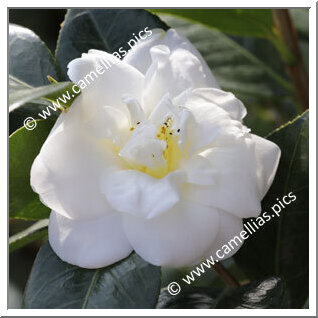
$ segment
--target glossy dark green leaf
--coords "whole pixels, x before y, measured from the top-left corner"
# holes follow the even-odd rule
[[[262,211],[268,213],[273,218],[249,238],[234,257],[240,266],[250,278],[255,279],[274,274],[281,276],[286,282],[288,298],[287,307],[302,308],[308,297],[309,274],[308,270],[309,266],[309,156],[308,147],[309,133],[308,129],[309,121],[309,112],[305,113],[267,137],[281,147],[282,154],[278,170],[273,184],[262,203]],[[283,203],[283,208],[278,217],[271,208],[291,192],[296,196],[296,200],[287,205]],[[273,208],[279,212],[277,206]]]
[[[31,188],[30,183],[30,171],[32,163],[39,152],[42,146],[54,124],[55,123],[49,119],[37,121],[37,125],[34,130],[30,131],[23,127],[13,133],[9,138],[9,218],[19,218],[33,220],[48,218],[50,210],[39,201],[38,196]]]
[[[40,239],[47,237],[47,233],[48,219],[44,219],[37,222],[21,232],[15,234],[9,238],[9,251],[12,252],[28,244]]]
[[[32,31],[19,25],[9,24],[9,74],[19,81],[33,87],[48,85],[47,75],[52,75],[55,79],[60,80],[59,71],[59,67],[56,62],[50,51],[37,35]],[[10,134],[23,126],[24,119],[31,116],[36,119],[39,118],[38,113],[47,107],[51,103],[38,99],[36,100],[25,104],[9,114],[9,128]],[[10,90],[10,94],[18,89],[23,89],[23,86],[17,84],[12,88],[13,83],[9,79]],[[57,116],[57,114],[53,113],[52,118]]]
[[[249,284],[241,286],[235,289],[230,289],[224,296],[220,295],[220,297],[215,307],[215,308],[220,309],[279,309],[284,307],[285,299],[285,287],[284,283],[280,278],[276,277],[272,277],[265,279],[249,283]]]
[[[162,289],[159,298],[158,303],[156,308],[161,309],[209,309],[215,306],[217,302],[218,297],[223,290],[217,288],[199,287],[193,287],[183,290],[177,295],[171,295],[167,289]]]
[[[41,248],[36,258],[26,289],[24,299],[24,308],[93,308],[97,309],[106,308],[154,308],[158,299],[160,288],[160,268],[147,263],[134,253],[125,259],[111,266],[94,270],[90,270],[77,267],[61,261],[53,251],[48,242]]]
[[[61,112],[57,111],[51,110],[50,105],[52,108],[52,103],[46,100],[42,99],[37,99],[36,101],[32,101],[25,104],[10,112],[9,113],[9,133],[10,135],[23,126],[26,118],[31,117],[35,119],[44,119],[38,114],[43,114],[43,111],[47,112],[47,106],[50,110],[50,116],[46,116],[55,121],[60,113]]]
[[[134,39],[134,35],[148,27],[149,29],[158,28],[167,29],[167,26],[155,16],[145,10],[135,9],[72,9],[67,12],[58,40],[56,54],[57,59],[62,68],[65,78],[67,78],[67,64],[72,60],[81,56],[82,53],[87,53],[89,49],[97,49],[112,53],[122,47],[127,51],[130,47],[126,44],[130,39]]]
[[[55,60],[48,48],[34,32],[26,28],[13,24],[9,24],[9,74],[30,85],[36,87],[46,85],[48,84],[47,75],[50,75],[59,81],[59,70]]]
[[[200,23],[210,28],[217,29],[223,32],[233,35],[247,36],[262,37],[267,38],[273,33],[273,23],[272,14],[270,9],[151,9],[150,12],[169,14],[181,17],[187,19],[193,23]]]
[[[164,309],[215,309],[269,309],[282,308],[285,298],[285,290],[284,285],[281,279],[277,277],[271,277],[263,280],[253,282],[236,288],[227,288],[223,289],[195,287],[189,287],[184,289],[177,295],[173,296],[166,290],[161,292],[157,306],[157,308]]]

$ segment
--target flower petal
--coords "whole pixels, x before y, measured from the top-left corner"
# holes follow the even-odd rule
[[[164,30],[160,29],[155,29],[151,30],[152,34],[145,39],[141,41],[134,45],[127,55],[124,57],[123,62],[128,64],[138,69],[141,73],[145,74],[151,64],[150,48],[157,45],[163,44],[163,40],[166,34]]]
[[[246,116],[247,112],[245,107],[241,101],[235,97],[233,93],[223,91],[223,90],[215,88],[197,88],[192,91],[188,98],[187,103],[189,105],[196,103],[211,103],[216,105],[228,112],[232,119],[241,121]]]
[[[151,59],[150,49],[154,46],[160,45],[164,45],[169,48],[170,52],[172,52],[177,49],[181,48],[188,51],[198,58],[208,79],[212,87],[220,88],[216,81],[211,71],[204,60],[201,55],[188,39],[173,29],[169,29],[166,33],[161,29],[153,29],[151,36],[135,45],[131,51],[126,56],[123,61],[133,66],[145,75],[146,73],[152,63],[152,57]]]
[[[234,255],[239,249],[243,244],[244,240],[241,238],[240,233],[243,229],[243,220],[225,212],[219,211],[220,229],[212,245],[207,252],[204,258],[210,258],[211,255],[214,260],[224,260]],[[218,255],[216,254],[219,249]]]
[[[82,57],[72,60],[68,65],[68,75],[73,82],[77,83],[82,90],[82,95],[85,102],[92,107],[104,106],[106,105],[118,108],[127,114],[127,109],[121,98],[123,94],[128,94],[137,99],[137,100],[141,100],[141,95],[144,77],[138,70],[116,58],[111,54],[102,51],[94,50],[89,50],[88,54],[82,54]]]
[[[180,169],[186,171],[187,175],[187,182],[205,186],[210,185],[215,185],[217,181],[218,175],[218,170],[215,169],[211,163],[210,160],[199,154],[194,156],[193,156],[187,160],[184,160],[181,165]]]
[[[168,212],[150,220],[140,218],[127,214],[123,215],[124,229],[128,239],[136,252],[147,261],[155,265],[176,267],[190,265],[199,262],[201,258],[211,245],[215,238],[219,227],[219,214],[217,210],[197,204],[181,201]]]
[[[156,179],[149,175],[136,170],[108,170],[103,174],[101,184],[102,191],[105,195],[110,205],[116,210],[122,212],[131,214],[137,217],[150,219],[156,217],[172,208],[180,199],[180,194],[181,184],[185,178],[185,173],[180,171],[175,171],[160,179]]]
[[[128,118],[124,112],[111,106],[106,106],[94,107],[90,108],[85,106],[83,108],[84,117],[83,115],[82,120],[83,129],[84,129],[94,137],[100,139],[107,139],[114,143],[116,146],[121,147],[126,143],[129,138],[130,134],[130,127]]]
[[[114,152],[102,141],[95,140],[81,130],[81,126],[73,126],[62,130],[64,122],[54,131],[54,133],[48,137],[39,154],[34,161],[31,170],[31,185],[34,191],[38,193],[42,202],[55,211],[67,217],[75,219],[88,219],[104,215],[109,206],[104,195],[100,192],[99,185],[100,173],[105,167],[113,165],[120,161],[115,156]]]
[[[165,94],[169,93],[171,99],[177,96],[185,90],[190,88],[213,87],[215,84],[212,79],[206,74],[206,70],[198,58],[188,50],[182,48],[178,48],[172,51],[165,45],[158,45],[150,49],[150,53],[152,58],[152,63],[145,76],[145,85],[143,93],[143,106],[146,113],[149,114]]]
[[[123,230],[121,218],[119,214],[115,212],[110,212],[101,218],[90,220],[86,220],[78,221],[69,219],[62,216],[58,213],[52,211],[50,216],[49,227],[49,241],[54,251],[63,261],[85,268],[98,268],[110,265],[126,257],[132,252],[132,248],[127,239]]]
[[[212,142],[217,141],[221,137],[226,138],[230,135],[239,135],[244,133],[242,130],[242,125],[240,122],[232,120],[227,112],[221,108],[211,103],[205,103],[197,100],[190,103],[186,102],[185,108],[189,110],[192,115],[193,120],[188,133],[188,139],[190,146],[189,152],[195,153],[195,152],[212,146]]]
[[[236,140],[236,144],[228,147],[216,147],[208,149],[200,154],[211,161],[211,165],[218,172],[214,186],[203,186],[188,184],[185,188],[185,194],[189,200],[224,210],[238,217],[244,218],[249,217],[255,217],[260,213],[261,209],[260,202],[262,198],[259,189],[258,182],[258,177],[259,173],[255,153],[255,147],[254,143],[247,141],[243,138]]]
[[[253,141],[255,144],[255,153],[257,157],[258,163],[259,172],[258,176],[260,191],[260,195],[262,199],[269,189],[274,179],[278,166],[280,158],[281,152],[280,148],[274,143],[268,140],[252,134],[251,136]]]

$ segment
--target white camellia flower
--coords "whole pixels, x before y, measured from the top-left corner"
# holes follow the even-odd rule
[[[125,258],[134,250],[143,258],[151,264],[174,267],[192,265],[211,255],[243,230],[242,218],[257,217],[261,211],[260,203],[272,183],[279,162],[280,150],[274,143],[254,135],[241,123],[247,110],[234,95],[220,89],[214,77],[199,53],[188,40],[171,29],[165,32],[156,28],[148,39],[141,42],[121,61],[102,51],[92,50],[69,63],[68,74],[71,80],[77,83],[98,66],[109,63],[114,64],[90,84],[75,101],[67,113],[61,114],[33,164],[31,171],[31,185],[44,204],[52,209],[49,224],[49,240],[53,249],[62,260],[86,268],[96,268],[106,266]],[[239,246],[223,258],[231,257],[237,250]]]

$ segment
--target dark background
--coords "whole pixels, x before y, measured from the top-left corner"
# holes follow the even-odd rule
[[[66,9],[9,9],[9,23],[17,24],[25,27],[30,29],[36,33],[41,39],[45,43],[46,43],[50,50],[54,52],[58,35],[60,29],[60,25],[63,21],[66,13]]]

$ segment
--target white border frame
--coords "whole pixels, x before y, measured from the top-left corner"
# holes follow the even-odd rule
[[[197,310],[179,309],[167,309],[163,310],[149,309],[131,309],[127,310],[121,309],[45,309],[7,309],[7,284],[3,283],[8,281],[8,262],[1,262],[1,266],[0,305],[0,316],[70,316],[103,316],[107,315],[118,316],[122,315],[137,316],[241,316],[316,316],[316,199],[316,82],[316,1],[271,0],[255,2],[246,0],[236,1],[223,0],[219,6],[216,2],[204,0],[195,0],[194,4],[198,7],[212,7],[247,8],[251,7],[278,8],[290,7],[297,8],[310,7],[309,14],[309,80],[310,110],[309,129],[310,133],[309,148],[310,179],[309,186],[310,197],[309,250],[309,276],[309,309],[262,309],[252,310],[242,309],[238,310],[232,309],[203,309]],[[26,3],[32,8],[40,7],[49,8],[79,7],[80,3],[83,7],[88,3],[81,3],[76,0],[54,0],[54,7],[50,7],[39,0],[31,0],[27,1],[19,0],[8,1],[1,4],[0,19],[1,26],[0,30],[2,42],[7,44],[7,9],[16,7],[25,8]],[[124,1],[120,3],[113,1],[106,1],[90,0],[90,7],[97,7],[102,8],[107,4],[107,8],[128,7],[132,4],[138,8],[161,7],[180,7],[180,1],[172,0],[166,0],[156,1],[157,5],[153,2],[142,0],[135,0],[134,2]],[[8,189],[8,181],[3,177],[1,183],[2,222],[0,223],[1,229],[1,255],[8,255],[7,239],[8,235],[7,218],[5,211],[8,211],[7,193]],[[0,56],[2,73],[0,86],[1,90],[2,104],[8,103],[4,98],[7,94],[7,54],[3,44]],[[3,137],[8,135],[8,123],[0,126],[2,132],[1,149],[7,148],[8,140]],[[2,105],[1,110],[2,124],[7,117],[7,109]],[[2,165],[2,169],[7,171],[8,163],[8,151],[6,161]]]

